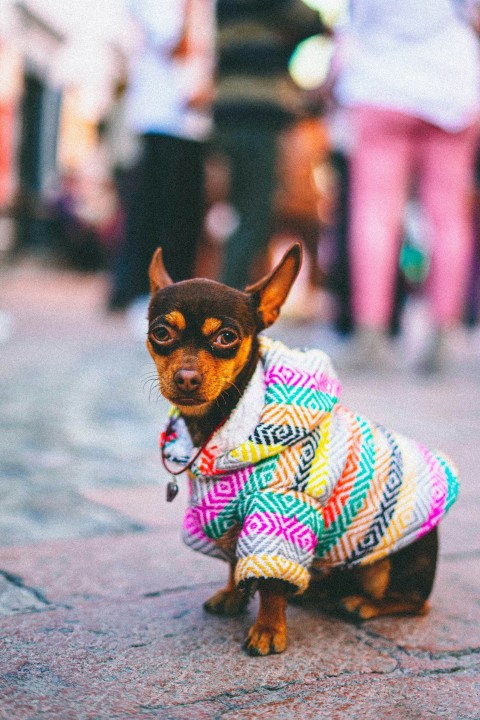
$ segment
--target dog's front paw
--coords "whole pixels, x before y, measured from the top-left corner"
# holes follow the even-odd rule
[[[208,612],[216,615],[235,616],[243,612],[248,603],[249,597],[247,593],[246,593],[237,588],[233,589],[223,589],[219,591],[204,603],[203,607]]]
[[[250,656],[263,656],[275,653],[282,653],[286,648],[287,640],[286,627],[274,628],[256,622],[251,628],[244,643],[244,648]]]

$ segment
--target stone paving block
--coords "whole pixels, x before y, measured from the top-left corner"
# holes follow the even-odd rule
[[[34,615],[28,614],[0,620],[0,691],[4,716],[12,720],[43,717],[53,720],[66,718],[87,719],[153,717],[179,719],[212,718],[363,718],[375,720],[390,718],[478,718],[478,692],[480,688],[480,666],[478,654],[472,663],[457,656],[457,665],[415,666],[401,665],[405,652],[415,652],[399,645],[398,632],[391,641],[384,636],[376,646],[377,634],[365,629],[369,623],[360,628],[304,608],[289,608],[290,646],[284,655],[250,659],[239,646],[255,614],[256,602],[243,617],[229,619],[212,618],[201,611],[202,593],[199,589],[155,597],[121,601],[102,600]],[[404,621],[389,621],[405,632]],[[408,642],[409,649],[416,631],[412,625]]]
[[[188,501],[188,480],[182,476],[178,478],[179,492],[174,502],[166,502],[166,486],[169,476],[162,468],[159,474],[158,482],[154,485],[141,485],[137,483],[134,487],[86,488],[82,490],[82,494],[91,501],[106,507],[147,527],[169,527],[176,528],[180,537],[184,511]]]
[[[216,717],[226,720],[289,720],[296,718],[307,720],[435,720],[442,718],[449,720],[478,720],[480,715],[478,701],[480,690],[480,677],[456,676],[442,676],[433,677],[365,677],[334,678],[317,685],[299,686],[289,690],[272,691],[270,700],[257,698],[257,702],[245,706],[240,698],[235,698],[230,709]],[[173,714],[166,717],[182,720],[195,717],[195,706],[191,715],[183,708],[177,716]]]
[[[194,553],[181,542],[179,527],[166,527],[160,531],[50,543],[40,545],[0,548],[0,568],[19,575],[26,584],[39,590],[49,601],[69,604],[88,599],[102,598],[119,599],[131,596],[139,597],[197,585],[204,586],[205,599],[218,587],[225,584],[228,572],[226,563]]]
[[[172,520],[162,510],[165,504],[165,488],[159,484],[154,486],[109,488],[86,488],[81,494],[90,501],[115,510],[125,517],[131,518],[142,525],[152,527],[161,526]],[[175,519],[180,523],[182,519],[177,512]],[[173,508],[178,509],[179,502]]]
[[[480,497],[469,497],[462,491],[459,499],[441,523],[439,536],[440,542],[440,557],[457,559],[480,556],[480,534],[478,530],[478,519],[480,515]]]
[[[86,603],[71,609],[60,608],[55,611],[0,620],[0,638],[4,649],[0,657],[0,684],[3,710],[16,720],[30,717],[19,710],[29,707],[40,713],[43,698],[47,697],[52,707],[61,705],[67,712],[80,707],[84,717],[111,718],[119,711],[128,718],[141,709],[157,709],[192,703],[218,702],[218,697],[254,695],[259,690],[316,682],[329,677],[393,672],[397,663],[383,650],[373,649],[359,639],[355,628],[340,621],[317,617],[316,613],[292,608],[290,615],[290,647],[287,654],[266,658],[250,658],[240,649],[240,644],[254,617],[255,606],[243,617],[225,620],[208,616],[200,609],[204,594],[196,590],[138,601]]]
[[[4,572],[0,572],[0,615],[10,615],[23,612],[28,612],[44,610],[50,606],[47,600],[37,591],[24,585],[18,577]]]

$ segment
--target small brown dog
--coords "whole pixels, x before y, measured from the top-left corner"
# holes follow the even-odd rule
[[[282,652],[286,646],[286,607],[288,594],[305,592],[313,573],[319,582],[312,583],[309,590],[330,601],[351,618],[362,620],[388,614],[424,614],[434,579],[437,555],[437,524],[456,497],[458,484],[454,470],[443,456],[351,412],[338,402],[339,385],[328,356],[317,350],[293,350],[258,334],[275,322],[301,265],[301,246],[295,243],[268,277],[242,292],[203,278],[173,283],[165,270],[160,249],[154,254],[149,271],[151,290],[147,346],[157,368],[160,391],[174,406],[168,426],[161,438],[162,458],[173,476],[189,470],[191,499],[184,520],[184,538],[195,549],[230,562],[230,575],[226,587],[205,603],[205,609],[214,614],[235,615],[244,609],[254,588],[260,591],[258,618],[246,637],[245,648],[251,656]],[[171,496],[175,495],[175,482],[168,484]]]

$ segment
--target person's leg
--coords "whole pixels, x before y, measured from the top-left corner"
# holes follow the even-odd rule
[[[120,254],[116,275],[115,290],[110,303],[112,307],[125,307],[138,297],[147,294],[149,290],[148,267],[154,250],[172,236],[171,219],[173,215],[171,208],[172,196],[172,170],[175,166],[176,150],[175,139],[168,136],[148,133],[142,137],[143,148],[142,157],[135,171],[132,175],[126,206],[126,217],[125,238]]]
[[[275,186],[277,131],[260,128],[233,128],[223,133],[223,144],[227,152],[230,163],[231,179],[230,201],[238,215],[239,225],[228,239],[226,244],[222,275],[222,282],[242,290],[251,280],[251,267],[256,255],[266,249],[269,238],[273,198]]]
[[[430,272],[427,282],[427,292],[430,298],[433,330],[417,368],[424,373],[431,373],[443,369],[449,360],[448,335],[450,329],[460,324],[465,308],[473,254],[473,197],[474,185],[473,170],[477,138],[477,127],[473,126],[456,133],[450,133],[424,122],[419,142],[420,196],[426,217],[432,257]]]
[[[432,255],[432,261],[428,283],[428,290],[431,298],[433,319],[438,328],[448,328],[460,322],[464,311],[468,281],[471,268],[473,241],[473,169],[477,138],[477,127],[470,127],[458,133],[449,133],[425,122],[423,130],[419,155],[420,163],[420,197],[426,216]]]
[[[114,262],[112,284],[108,305],[111,310],[124,310],[142,291],[142,285],[138,286],[138,272],[136,268],[138,252],[142,233],[142,218],[144,214],[143,202],[144,194],[144,177],[145,147],[143,147],[142,155],[137,164],[128,170],[125,177],[122,198],[125,216],[123,238]]]
[[[348,208],[350,164],[348,156],[340,150],[335,150],[331,152],[330,160],[338,178],[338,196],[336,206],[333,235],[335,244],[335,257],[328,285],[338,297],[338,313],[335,323],[336,330],[342,334],[350,333],[354,328],[351,304],[351,285],[350,262],[348,250],[348,238],[349,216]]]
[[[179,140],[178,160],[174,180],[174,202],[175,212],[172,235],[165,256],[168,260],[172,277],[177,281],[194,277],[196,254],[202,231],[205,210],[204,193],[204,164],[205,148],[204,143],[187,140]]]
[[[166,269],[174,281],[182,279],[176,276],[176,268],[174,252],[175,242],[176,204],[176,196],[178,192],[177,169],[181,159],[181,139],[172,136],[159,134],[147,135],[147,145],[149,149],[145,170],[144,193],[144,215],[142,219],[142,240],[139,259],[141,266],[147,268],[154,251],[158,246],[162,247]]]
[[[127,202],[125,241],[120,254],[111,306],[124,307],[137,297],[148,293],[148,267],[153,253],[159,245],[163,248],[166,268],[173,280],[178,281],[193,276],[194,259],[197,240],[201,231],[203,207],[203,151],[200,144],[172,136],[150,133],[143,136],[143,153],[141,162],[132,177],[132,181]]]
[[[386,331],[390,322],[394,298],[403,214],[412,166],[412,129],[413,119],[402,113],[363,106],[355,111],[356,146],[351,163],[350,207],[349,226],[353,313],[356,326],[382,331]]]

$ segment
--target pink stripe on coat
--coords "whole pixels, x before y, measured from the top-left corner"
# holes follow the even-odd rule
[[[195,506],[195,512],[198,518],[198,522],[204,527],[217,517],[225,508],[225,507],[235,499],[249,479],[252,472],[252,467],[239,470],[232,475],[222,476],[216,479],[210,491]]]
[[[260,512],[248,515],[245,519],[242,531],[242,535],[262,535],[279,537],[296,545],[309,552],[313,552],[317,544],[317,537],[311,530],[295,518],[290,518],[269,512]]]
[[[266,386],[275,384],[286,385],[293,387],[297,387],[308,388],[333,395],[338,396],[342,390],[339,382],[322,372],[316,371],[311,373],[301,370],[293,370],[287,367],[277,365],[273,365],[266,370],[264,377]]]
[[[437,525],[445,512],[445,506],[448,490],[447,480],[443,469],[438,459],[433,453],[423,446],[420,446],[421,454],[427,465],[430,478],[431,490],[431,500],[427,519],[420,529],[417,536],[420,537],[425,534]]]

